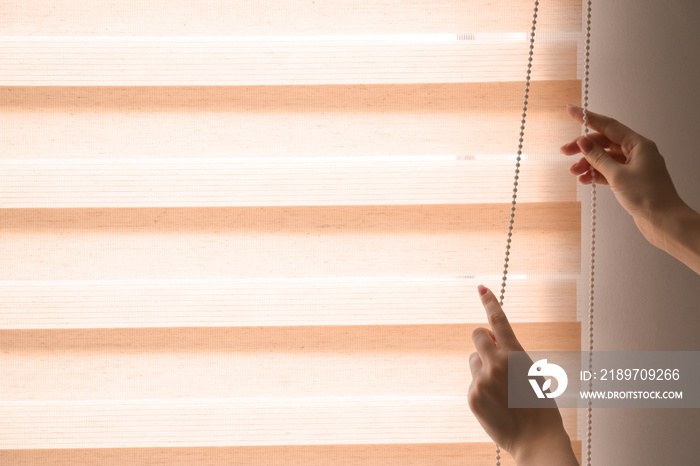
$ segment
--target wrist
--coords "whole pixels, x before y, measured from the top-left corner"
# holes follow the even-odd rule
[[[515,449],[511,453],[515,461],[518,466],[545,466],[549,465],[564,466],[574,465],[578,466],[578,462],[572,448],[570,439],[563,427],[562,428],[544,435],[540,433],[538,437],[526,440],[519,447]]]
[[[678,241],[678,235],[680,231],[680,225],[687,214],[688,206],[678,197],[672,202],[667,202],[662,205],[647,209],[645,214],[635,217],[635,222],[643,224],[648,235],[645,235],[652,245],[667,252],[669,248],[673,248],[674,243]]]
[[[681,200],[674,208],[668,210],[664,215],[660,215],[656,227],[658,242],[654,245],[682,262],[700,274],[700,215]]]

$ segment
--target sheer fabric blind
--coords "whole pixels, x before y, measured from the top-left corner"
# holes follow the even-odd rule
[[[175,1],[5,0],[0,11],[0,128],[0,465],[334,465],[441,466],[489,464],[494,448],[466,405],[472,328],[486,323],[475,285],[499,286],[522,104],[532,6],[531,0],[259,0]],[[576,289],[580,268],[580,208],[576,186],[557,147],[580,133],[562,108],[580,101],[581,0],[551,0],[541,4],[506,310],[526,349],[580,350]],[[579,452],[575,411],[562,413]]]

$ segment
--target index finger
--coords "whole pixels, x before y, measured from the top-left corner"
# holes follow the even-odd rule
[[[615,119],[593,112],[587,110],[588,124],[590,128],[601,133],[611,141],[620,145],[626,153],[631,151],[641,138],[639,134]],[[583,124],[583,109],[573,105],[567,105],[567,111],[572,118],[576,119],[579,123]]]
[[[480,297],[488,318],[489,323],[500,347],[509,350],[523,350],[516,337],[506,316],[495,296],[490,290],[482,285],[479,285],[479,291]]]

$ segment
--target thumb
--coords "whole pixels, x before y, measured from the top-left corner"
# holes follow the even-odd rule
[[[620,164],[611,157],[604,149],[589,138],[585,137],[579,137],[576,142],[581,151],[585,156],[591,166],[603,175],[610,183],[618,173]]]

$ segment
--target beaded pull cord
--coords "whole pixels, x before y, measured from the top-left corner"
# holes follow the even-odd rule
[[[595,265],[596,212],[597,205],[596,186],[596,171],[591,167],[590,171],[591,175],[591,228],[590,251],[589,298],[588,328],[589,336],[588,361],[588,369],[591,374],[593,371],[593,351],[594,335],[593,331],[594,303]],[[591,22],[591,12],[592,0],[587,0],[587,7],[585,49],[584,72],[583,107],[583,117],[584,135],[588,136],[589,132],[588,121],[588,100],[589,78]],[[592,421],[592,401],[589,397],[587,407],[586,461],[587,466],[591,466]],[[592,378],[588,384],[589,392],[592,392]]]
[[[507,279],[509,259],[517,200],[518,184],[525,130],[532,67],[539,1],[535,0],[530,38],[530,45],[524,95],[523,108],[515,170],[510,216],[499,303],[503,306]],[[591,169],[592,204],[591,245],[591,261],[589,291],[589,340],[588,359],[589,371],[592,371],[594,288],[596,213],[596,193],[595,170]],[[591,8],[592,0],[587,0],[586,40],[585,45],[583,105],[584,135],[588,136],[589,131],[588,124],[588,101],[590,50],[591,16]],[[587,466],[591,465],[592,413],[591,399],[588,400],[587,417],[586,455]],[[501,466],[500,447],[496,444],[496,466]],[[589,380],[589,390],[592,390],[592,380]]]
[[[508,230],[503,273],[499,301],[500,305],[503,307],[508,270],[509,261],[517,198],[520,166],[522,155],[526,121],[533,59],[539,0],[535,0],[530,36],[529,55],[526,75],[522,117],[519,136],[519,142],[516,161],[509,225]],[[501,466],[500,447],[496,444],[496,466]]]

